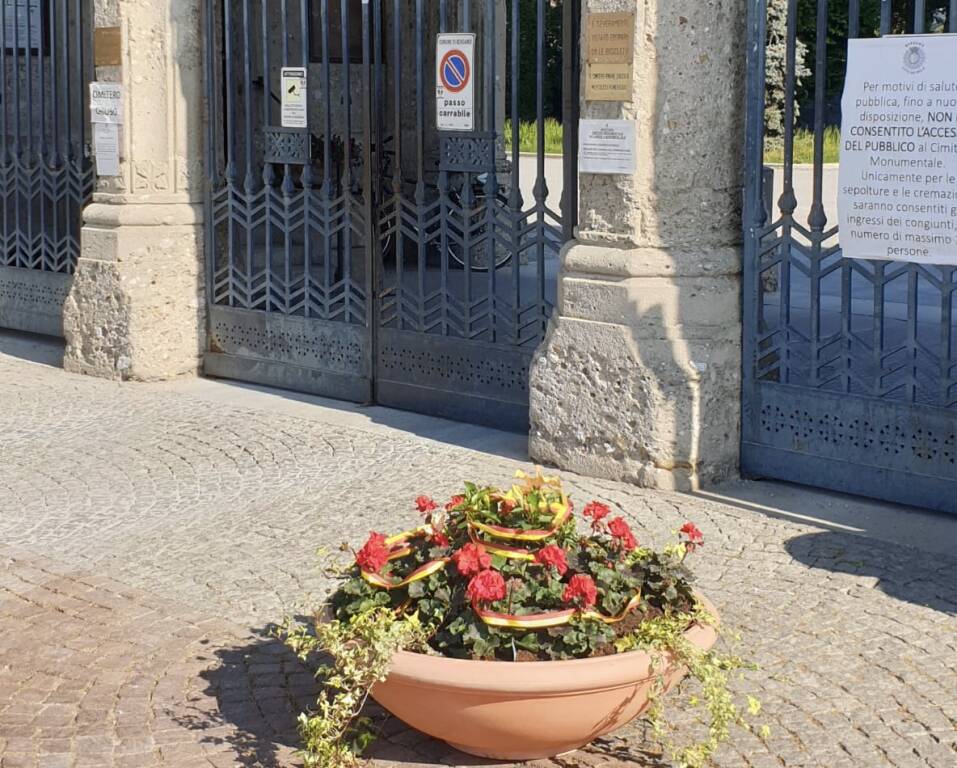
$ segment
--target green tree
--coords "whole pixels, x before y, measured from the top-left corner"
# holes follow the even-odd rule
[[[519,119],[523,121],[534,121],[537,116],[537,82],[538,8],[541,1],[544,11],[543,42],[544,69],[543,74],[543,100],[544,116],[562,120],[563,46],[563,10],[561,0],[511,0],[519,3],[519,78],[518,85]],[[513,30],[511,3],[508,3],[507,44],[507,110],[510,117],[512,89],[514,85],[511,77],[512,67],[511,46]]]
[[[770,142],[779,143],[783,140],[784,130],[784,112],[786,104],[787,44],[788,0],[768,0],[765,96],[765,135]],[[807,47],[799,37],[795,47],[795,70],[796,82],[798,87],[810,71],[805,64]],[[799,106],[795,103],[795,119],[799,112]]]

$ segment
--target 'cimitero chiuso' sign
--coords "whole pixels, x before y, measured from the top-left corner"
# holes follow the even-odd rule
[[[842,105],[841,147],[838,202],[841,246],[845,257],[907,261],[957,266],[957,35],[925,35],[849,41],[848,66]]]

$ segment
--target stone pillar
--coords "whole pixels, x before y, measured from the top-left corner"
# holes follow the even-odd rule
[[[634,176],[580,176],[580,224],[576,239],[563,252],[558,307],[546,339],[532,364],[530,454],[537,460],[567,469],[663,489],[689,489],[736,473],[739,452],[741,311],[740,302],[742,173],[745,75],[746,4],[739,0],[588,0],[586,12],[637,10],[633,102],[586,102],[582,91],[582,117],[636,119],[638,171]]]
[[[121,130],[121,176],[99,179],[92,203],[85,209],[81,252],[74,282],[64,309],[65,367],[69,370],[117,379],[156,380],[198,371],[204,343],[203,243],[202,200],[204,162],[203,18],[201,0],[96,0],[96,27],[120,26],[122,39],[122,66],[96,67],[98,80],[121,82],[125,87],[125,123]]]

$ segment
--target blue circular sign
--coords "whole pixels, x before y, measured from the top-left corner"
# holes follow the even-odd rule
[[[440,73],[443,86],[453,93],[458,92],[465,88],[469,81],[470,75],[470,68],[469,63],[464,53],[458,50],[452,50],[445,54],[441,64]]]

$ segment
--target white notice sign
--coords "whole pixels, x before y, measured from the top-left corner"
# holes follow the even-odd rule
[[[101,123],[120,125],[124,123],[123,106],[123,86],[117,83],[97,82],[90,82],[90,104],[91,120],[94,124]]]
[[[957,36],[935,35],[850,40],[843,106],[838,202],[841,243],[845,257],[894,260],[957,266],[957,60]]]
[[[579,126],[579,170],[584,173],[601,174],[634,174],[636,170],[636,136],[635,121],[616,119],[611,120],[581,119]]]
[[[307,128],[308,116],[307,68],[282,67],[281,72],[281,126],[287,128]]]
[[[112,123],[93,123],[93,140],[96,165],[97,176],[120,176],[119,157],[119,125]]]
[[[436,89],[437,129],[449,131],[474,131],[475,114],[473,85],[475,34],[470,33],[438,34],[436,52]]]

